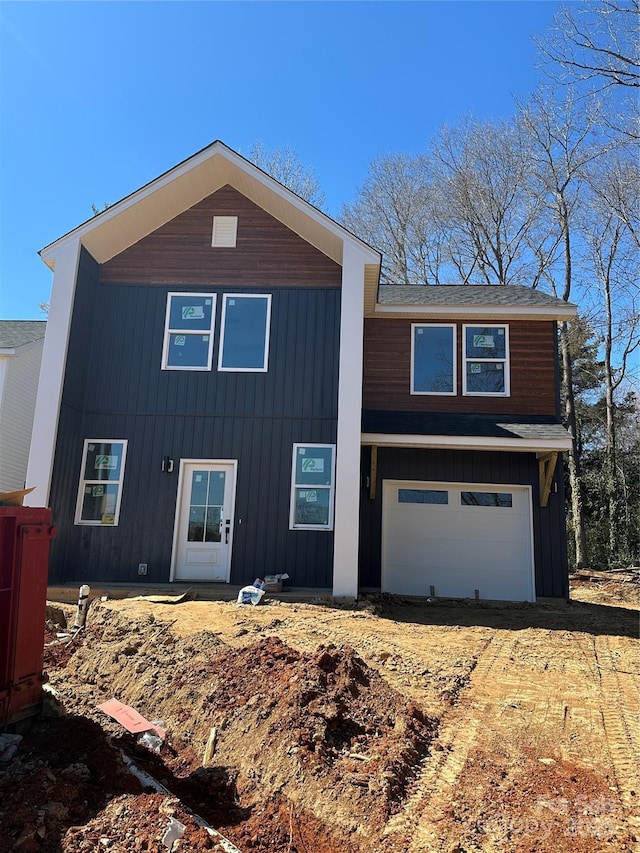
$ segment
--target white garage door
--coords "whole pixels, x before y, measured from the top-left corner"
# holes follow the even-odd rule
[[[473,598],[477,588],[481,599],[534,601],[531,503],[530,488],[519,486],[402,481],[383,481],[382,590],[396,594],[428,596],[433,585],[437,597]]]

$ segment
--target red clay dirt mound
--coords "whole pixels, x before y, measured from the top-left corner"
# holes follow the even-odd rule
[[[215,849],[215,842],[189,815],[197,814],[244,851],[332,853],[373,849],[388,818],[399,806],[436,732],[437,722],[404,699],[350,648],[321,647],[313,655],[295,651],[275,636],[265,636],[243,649],[230,648],[209,631],[185,638],[175,638],[169,625],[147,617],[135,623],[112,611],[94,605],[86,631],[75,640],[76,651],[63,668],[56,670],[56,654],[46,655],[49,674],[68,713],[81,715],[42,723],[26,736],[17,759],[0,776],[0,820],[3,824],[0,849],[68,853],[106,848],[112,853],[167,849],[160,841],[171,815],[188,827],[177,845],[182,852]],[[112,696],[133,707],[150,720],[161,720],[168,734],[158,755],[137,744],[135,738],[95,708]],[[171,795],[143,792],[122,769],[118,749],[122,749],[143,769],[162,782]],[[216,750],[207,767],[201,766],[205,745],[214,726],[217,733]],[[16,821],[4,821],[24,801],[26,836]],[[70,772],[76,788],[64,787]],[[52,801],[61,808],[47,808]]]

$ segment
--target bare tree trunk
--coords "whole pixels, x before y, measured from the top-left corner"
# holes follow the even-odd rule
[[[579,456],[576,450],[576,423],[575,402],[573,388],[572,364],[569,347],[568,326],[564,323],[561,330],[561,337],[562,377],[565,405],[565,417],[566,425],[573,439],[573,445],[568,455],[568,461],[572,523],[575,546],[575,560],[577,568],[587,567],[588,563],[583,508],[581,466]]]

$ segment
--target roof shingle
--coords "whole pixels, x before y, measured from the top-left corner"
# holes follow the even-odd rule
[[[43,338],[45,334],[46,326],[46,320],[0,320],[0,348],[12,348],[21,346]]]

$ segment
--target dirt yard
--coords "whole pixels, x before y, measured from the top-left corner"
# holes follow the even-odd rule
[[[271,853],[498,853],[589,853],[640,850],[640,721],[639,576],[628,575],[574,581],[570,605],[490,608],[476,604],[412,602],[376,596],[351,609],[279,602],[267,596],[259,607],[193,600],[180,603],[154,596],[92,603],[86,627],[71,643],[55,638],[62,616],[53,609],[45,637],[45,668],[57,697],[45,718],[30,725],[13,759],[0,765],[0,851],[56,853],[216,850]],[[157,753],[96,707],[114,696],[167,730]],[[153,778],[144,786],[126,769],[124,757]],[[163,839],[173,818],[186,828],[179,840]],[[202,762],[213,728],[212,757]]]

